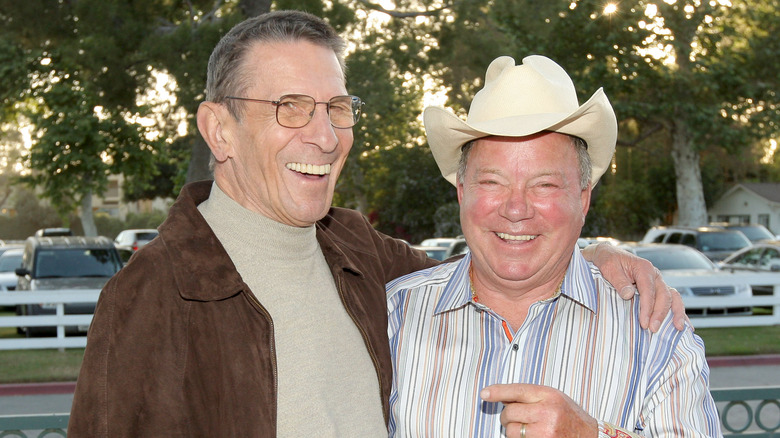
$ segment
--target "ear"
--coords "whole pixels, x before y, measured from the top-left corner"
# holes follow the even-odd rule
[[[223,162],[234,155],[232,144],[226,134],[229,132],[229,124],[234,121],[232,117],[224,106],[210,101],[204,101],[199,105],[197,113],[197,126],[202,136],[208,145],[217,162]]]
[[[589,210],[592,191],[592,185],[589,185],[586,189],[582,190],[581,195],[581,202],[582,212],[583,224],[586,216]]]
[[[456,183],[457,197],[459,205],[462,205],[462,201],[464,188],[462,183],[456,179]]]

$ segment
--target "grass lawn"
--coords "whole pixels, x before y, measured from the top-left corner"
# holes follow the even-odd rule
[[[774,326],[756,327],[716,328],[700,328],[694,332],[704,340],[707,357],[770,354],[780,354],[780,325]]]
[[[56,350],[20,350],[0,351],[0,383],[14,383],[68,381],[75,381],[78,375],[84,349],[68,349],[63,352]],[[780,354],[780,326],[762,327],[714,328],[700,328],[695,331],[705,342],[706,353],[707,357],[741,355]],[[15,328],[0,327],[0,338],[11,338],[18,337]]]
[[[47,382],[60,381],[75,381],[82,361],[84,349],[67,349],[63,351],[53,350],[14,350],[0,351],[0,384],[7,383]],[[20,338],[14,327],[0,327],[0,338]],[[0,312],[0,316],[11,316],[14,312]]]

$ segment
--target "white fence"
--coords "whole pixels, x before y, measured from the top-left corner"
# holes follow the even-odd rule
[[[63,348],[82,348],[86,346],[86,336],[65,336],[65,326],[87,326],[91,323],[92,315],[64,315],[64,307],[65,303],[88,303],[97,301],[100,291],[96,290],[73,289],[65,290],[34,292],[0,292],[0,307],[14,307],[20,304],[37,304],[46,303],[56,308],[56,315],[18,316],[0,316],[0,327],[57,326],[57,337],[23,338],[0,339],[0,350]],[[707,316],[690,318],[695,328],[716,327],[763,326],[780,325],[780,274],[739,274],[745,281],[753,286],[762,286],[773,289],[773,294],[756,296],[749,298],[739,298],[722,296],[714,297],[683,297],[686,308],[762,307],[772,307],[772,313],[746,316]]]
[[[0,339],[0,350],[64,348],[82,348],[86,346],[86,336],[65,336],[65,326],[79,326],[88,327],[92,319],[92,315],[64,315],[64,307],[65,303],[93,303],[97,301],[100,290],[75,289],[71,290],[40,291],[36,292],[0,292],[0,306],[14,307],[21,304],[46,304],[56,308],[55,315],[13,316],[0,316],[0,327],[26,327],[57,326],[57,332],[56,337],[24,338],[18,338]]]

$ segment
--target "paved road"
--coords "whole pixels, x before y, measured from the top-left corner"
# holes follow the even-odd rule
[[[13,385],[0,385],[0,415],[10,415],[44,413],[66,413],[70,411],[73,395],[73,383],[63,384]],[[780,355],[776,356],[759,356],[742,359],[736,358],[721,359],[715,358],[709,360],[711,367],[711,388],[715,389],[737,387],[770,386],[780,386]]]

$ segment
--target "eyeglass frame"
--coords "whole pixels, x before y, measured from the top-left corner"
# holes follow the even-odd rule
[[[278,100],[272,100],[260,99],[232,96],[225,96],[225,99],[265,103],[269,103],[275,106],[275,117],[277,122],[280,126],[292,129],[302,128],[308,125],[313,118],[318,104],[326,105],[326,110],[330,124],[335,128],[340,129],[348,129],[354,127],[358,123],[362,113],[362,109],[365,103],[360,97],[353,95],[341,95],[332,97],[326,102],[320,102],[311,96],[304,94],[286,94],[281,96]],[[304,124],[300,126],[288,126],[280,122],[279,117],[279,107],[283,100],[288,97],[298,97],[300,96],[310,98],[314,103],[314,108],[309,115],[308,121]],[[358,100],[359,104],[355,112],[353,110],[353,125],[342,127],[334,125],[333,121],[330,116],[330,109],[331,103],[334,99],[346,97]]]

